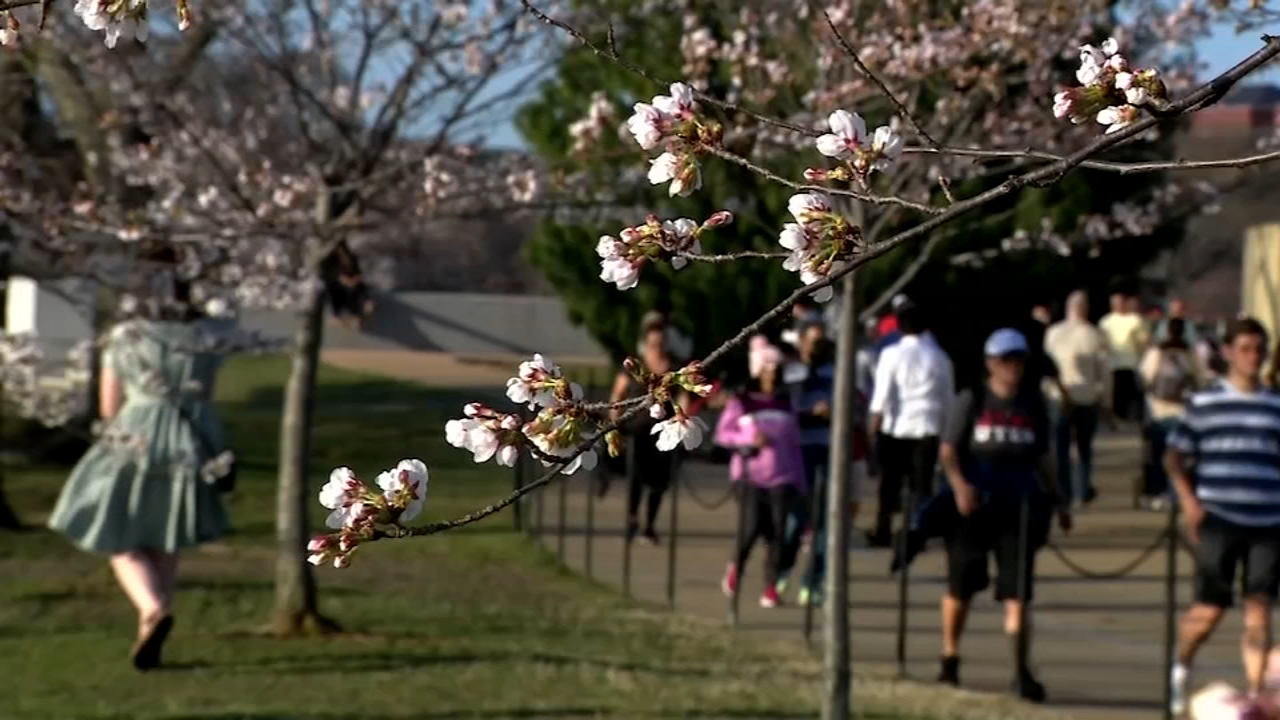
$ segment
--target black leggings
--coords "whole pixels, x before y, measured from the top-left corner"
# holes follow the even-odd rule
[[[663,497],[670,486],[678,459],[678,452],[664,452],[657,449],[655,436],[647,435],[631,435],[628,445],[628,522],[633,524],[637,522],[642,495],[647,491],[647,504],[644,525],[646,531],[653,530]]]
[[[736,489],[738,500],[741,505],[743,527],[734,558],[735,565],[740,575],[756,542],[763,538],[767,543],[768,550],[764,578],[767,586],[773,586],[777,581],[784,547],[786,521],[789,511],[796,500],[796,493],[792,487],[761,488],[744,481],[739,481]]]

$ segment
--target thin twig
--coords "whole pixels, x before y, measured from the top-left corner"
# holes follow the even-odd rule
[[[786,178],[756,164],[744,157],[719,147],[706,147],[707,152],[734,163],[778,184],[803,192],[819,192],[834,196],[847,197],[876,205],[895,205],[911,209],[925,214],[936,215],[943,212],[945,209],[892,196],[883,196],[847,189],[802,183]]]
[[[1168,161],[1134,162],[1118,162],[1095,160],[1087,160],[1079,163],[1078,167],[1113,172],[1123,175],[1170,170],[1185,170],[1223,168],[1244,168],[1280,160],[1280,151],[1270,152],[1225,159],[1194,161],[1180,159]],[[988,150],[984,149],[940,146],[936,147],[904,147],[905,154],[934,154],[991,159],[1014,158],[1043,160],[1056,162],[1063,160],[1066,156],[1032,149],[1014,150]]]
[[[703,254],[681,253],[676,256],[693,261],[712,263],[724,263],[742,259],[751,258],[774,259],[787,257],[790,253],[783,251],[742,251],[726,254]]]
[[[865,78],[877,86],[883,95],[895,106],[899,113],[933,148],[941,148],[941,144],[930,135],[906,107],[887,86],[865,63],[851,45],[837,28],[829,13],[825,9],[823,13],[828,26],[842,49],[854,63]],[[951,191],[949,182],[945,176],[940,175],[938,181],[943,193],[949,204],[955,204],[955,199]]]
[[[566,33],[595,54],[611,61],[623,68],[659,86],[668,86],[673,82],[656,77],[644,69],[623,58],[616,49],[616,39],[612,25],[608,25],[608,48],[603,47],[587,38],[584,34],[572,26],[548,15],[536,7],[528,0],[520,0],[523,7],[537,19]],[[816,134],[812,129],[797,125],[750,110],[691,88],[696,98],[731,113],[740,113],[763,123],[779,127],[811,137]]]

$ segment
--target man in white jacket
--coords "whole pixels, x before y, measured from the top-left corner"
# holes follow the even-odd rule
[[[878,359],[872,397],[869,409],[871,416],[870,429],[876,438],[881,472],[876,527],[867,536],[872,547],[888,547],[892,541],[892,516],[902,510],[901,497],[907,493],[921,500],[932,494],[941,434],[955,393],[953,366],[949,358],[926,328],[919,309],[909,302],[896,308],[901,339],[882,350]]]

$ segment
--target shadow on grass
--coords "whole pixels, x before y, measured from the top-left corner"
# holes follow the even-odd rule
[[[729,709],[667,713],[647,713],[630,708],[623,710],[605,707],[563,707],[533,708],[517,707],[501,709],[473,709],[438,712],[415,712],[410,715],[328,714],[285,715],[273,713],[207,713],[158,716],[157,720],[410,720],[442,720],[524,718],[612,717],[649,718],[656,720],[698,719],[751,720],[812,720],[814,715],[790,712],[779,712],[775,709],[751,711]],[[882,714],[858,714],[859,720],[897,720],[895,716]]]
[[[428,667],[496,663],[534,663],[564,667],[588,667],[599,670],[686,678],[691,677],[710,678],[731,673],[713,673],[704,669],[687,666],[670,666],[542,652],[441,653],[424,652],[396,651],[361,653],[344,653],[341,665],[342,673],[383,672]],[[246,662],[228,662],[227,667],[269,671],[275,674],[311,674],[332,671],[334,666],[332,657],[294,657],[263,658]]]

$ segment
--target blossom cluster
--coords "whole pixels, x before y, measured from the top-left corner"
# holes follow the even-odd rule
[[[320,504],[331,511],[324,524],[335,532],[314,536],[308,544],[308,561],[313,565],[330,563],[338,569],[350,565],[350,557],[361,541],[373,538],[380,529],[400,526],[418,516],[424,507],[429,475],[427,467],[421,460],[407,459],[399,462],[396,467],[381,473],[375,478],[375,487],[367,486],[350,468],[342,467],[332,470],[328,481],[319,492]]]
[[[518,459],[521,446],[527,441],[534,447],[534,454],[547,466],[563,461],[562,474],[571,474],[582,468],[593,469],[598,460],[595,450],[581,448],[598,436],[598,425],[594,417],[582,405],[583,389],[563,376],[561,369],[548,358],[536,353],[532,359],[522,362],[515,376],[508,380],[506,395],[513,402],[524,405],[536,415],[526,422],[519,414],[499,412],[479,403],[471,403],[464,407],[464,417],[446,422],[446,439],[450,445],[472,452],[474,461],[480,463],[496,458],[500,465],[513,466]]]
[[[861,116],[841,109],[830,113],[827,122],[830,132],[821,135],[814,141],[818,152],[842,163],[836,168],[831,170],[811,168],[805,171],[806,179],[814,182],[831,180],[846,182],[855,178],[864,183],[868,175],[873,171],[885,172],[890,169],[900,156],[904,146],[903,138],[890,126],[881,126],[868,136],[866,122]]]
[[[697,156],[700,151],[719,142],[720,127],[716,124],[703,121],[697,114],[699,109],[690,86],[678,82],[670,85],[670,95],[654,96],[649,103],[637,102],[633,107],[633,113],[626,122],[626,126],[642,149],[649,150],[662,146],[665,151],[649,163],[648,180],[653,185],[668,183],[670,196],[688,196],[701,187],[701,172]]]
[[[796,222],[785,224],[779,236],[779,244],[790,253],[783,263],[784,269],[799,274],[801,282],[808,285],[821,280],[845,268],[852,259],[864,247],[861,228],[834,212],[830,198],[822,193],[806,192],[793,195],[788,202],[788,210]],[[817,302],[826,302],[833,297],[833,289],[825,286],[811,294]]]
[[[1081,86],[1058,92],[1054,99],[1053,114],[1058,118],[1067,117],[1073,124],[1080,124],[1093,119],[1107,127],[1106,133],[1114,133],[1138,120],[1141,107],[1158,108],[1167,98],[1166,86],[1155,68],[1140,69],[1131,68],[1127,59],[1119,50],[1119,45],[1115,38],[1109,38],[1099,46],[1080,45],[1080,64],[1075,76]]]
[[[606,235],[599,238],[596,249],[601,261],[600,280],[617,285],[618,290],[627,290],[636,287],[643,266],[654,259],[669,258],[672,267],[678,270],[688,264],[689,256],[701,254],[700,234],[733,221],[731,212],[722,210],[713,214],[701,225],[690,219],[660,220],[656,215],[649,215],[644,224],[622,229],[617,237]]]
[[[624,364],[624,368],[640,383],[648,388],[652,401],[647,409],[650,418],[657,421],[651,429],[651,434],[656,435],[655,445],[659,451],[673,451],[682,446],[686,450],[692,450],[700,446],[707,432],[707,427],[701,419],[687,414],[683,405],[677,400],[676,391],[681,390],[704,398],[711,392],[712,386],[704,376],[702,363],[694,362],[673,373],[661,374],[650,373],[643,364],[630,357]]]

